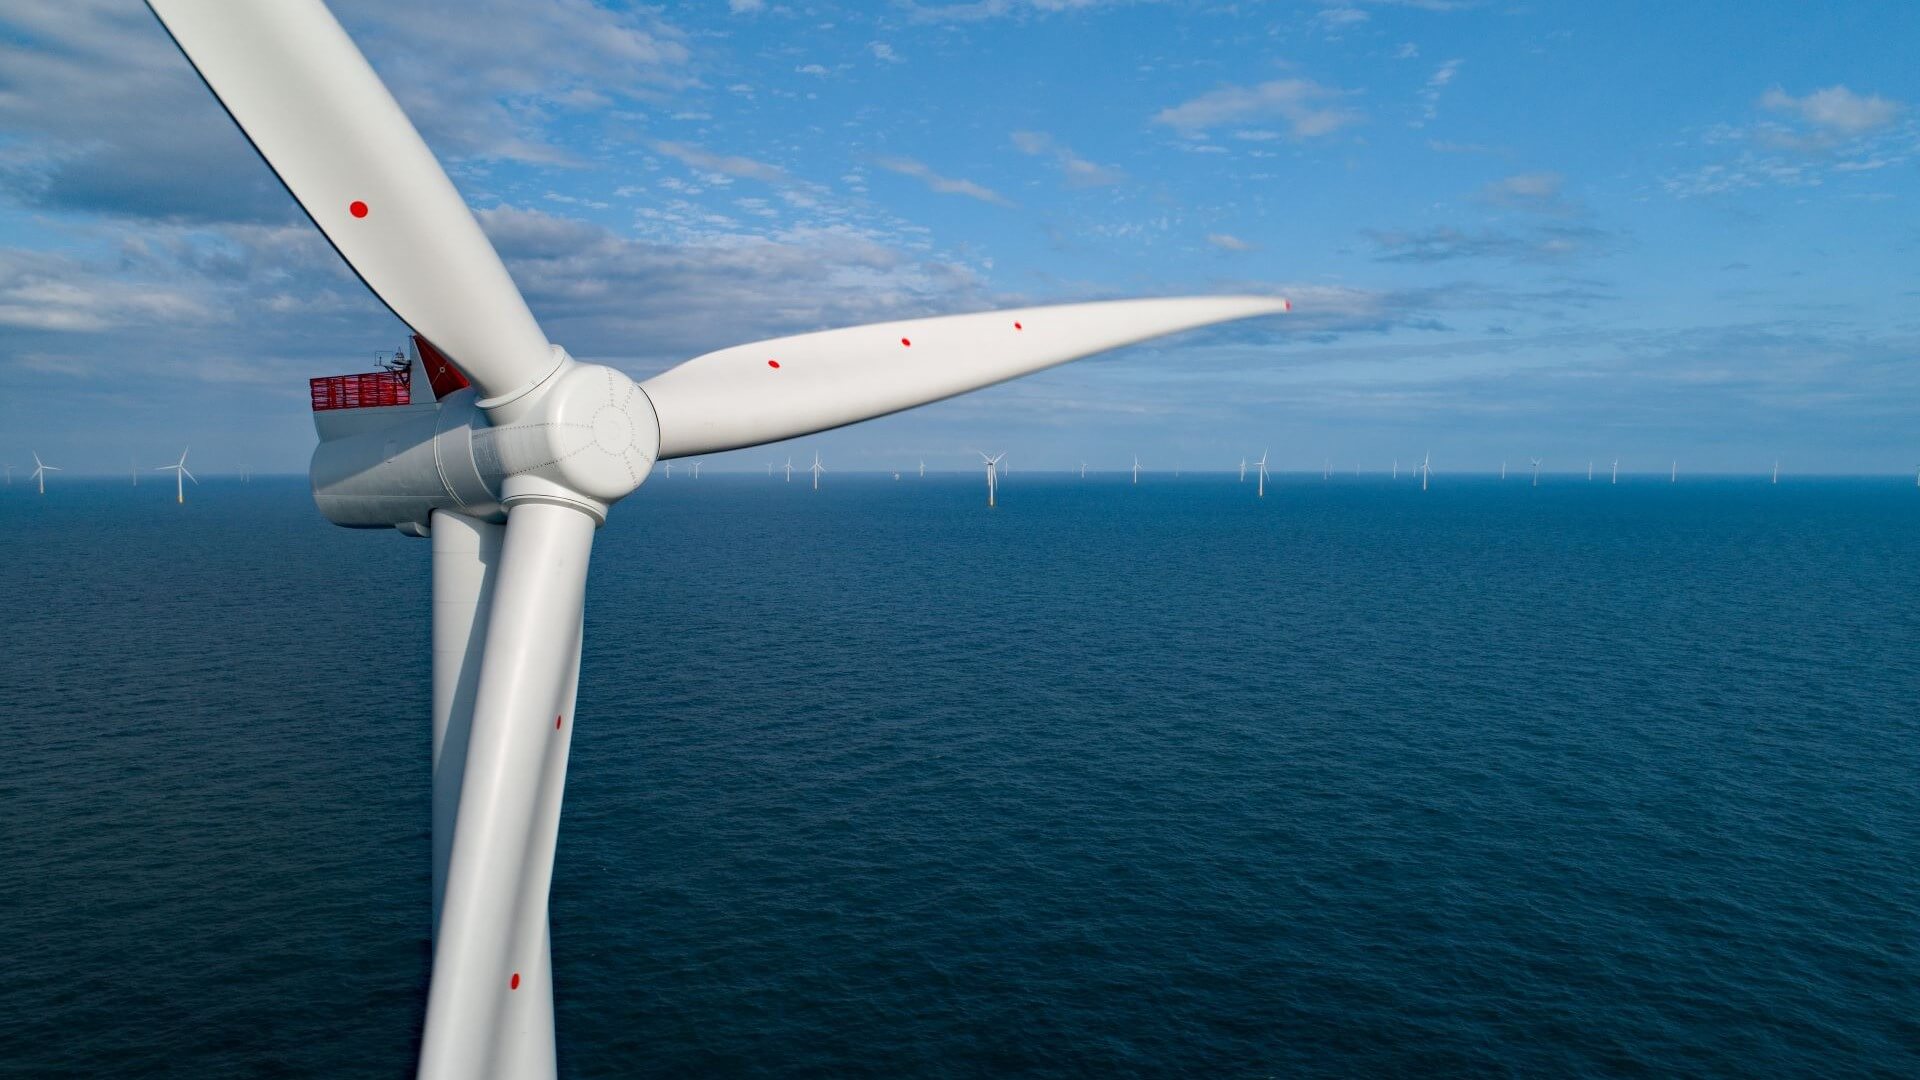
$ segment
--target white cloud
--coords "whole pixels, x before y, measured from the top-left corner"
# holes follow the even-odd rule
[[[877,159],[875,164],[888,171],[922,180],[930,190],[937,193],[959,195],[1000,206],[1013,206],[1011,202],[996,192],[973,181],[942,176],[925,164],[914,159],[899,157]]]
[[[1233,252],[1245,252],[1254,250],[1254,245],[1238,237],[1229,234],[1219,233],[1207,234],[1206,240],[1209,244],[1222,250]]]
[[[1081,157],[1048,133],[1033,131],[1015,131],[1010,137],[1016,148],[1026,155],[1051,157],[1062,173],[1069,187],[1082,188],[1111,185],[1121,181],[1125,176],[1119,169],[1099,165]]]
[[[896,64],[904,62],[904,57],[900,56],[889,43],[878,41],[869,42],[868,48],[871,54],[879,61]]]
[[[1448,60],[1439,66],[1428,79],[1418,96],[1421,106],[1420,116],[1410,126],[1420,127],[1437,118],[1439,100],[1443,92],[1454,80],[1464,61],[1456,58]]]
[[[653,149],[696,169],[775,184],[788,182],[791,178],[785,171],[776,166],[741,156],[715,154],[701,148],[678,142],[658,141],[651,144]]]
[[[728,0],[730,11],[735,14],[752,13],[757,13],[764,10],[764,0]]]
[[[1262,83],[1252,87],[1224,87],[1157,113],[1151,120],[1190,135],[1224,125],[1275,119],[1285,121],[1293,138],[1304,139],[1327,135],[1364,119],[1362,112],[1338,104],[1349,92],[1324,86],[1310,79],[1292,78]]]
[[[1767,91],[1760,100],[1760,105],[1768,110],[1793,116],[1818,129],[1845,135],[1856,135],[1886,127],[1895,121],[1904,110],[1903,104],[1875,95],[1859,95],[1840,84],[1796,98],[1777,86]]]

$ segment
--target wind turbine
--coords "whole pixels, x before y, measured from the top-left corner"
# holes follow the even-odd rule
[[[1421,490],[1424,492],[1428,490],[1431,470],[1430,463],[1430,451],[1426,453],[1420,466],[1421,484]]]
[[[664,464],[664,478],[671,478],[672,474],[672,462],[667,460]]]
[[[699,478],[701,463],[698,459],[692,463],[693,476],[691,477],[696,480]]]
[[[191,479],[197,484],[197,480],[186,466],[187,450],[183,449],[183,454],[177,463],[156,467],[156,471],[176,471],[177,503],[184,504],[184,483],[185,479]]]
[[[1779,474],[1779,463],[1777,459],[1773,466],[1771,483],[1777,486]]]
[[[1087,465],[1083,460],[1080,470],[1080,479],[1085,480]]]
[[[825,470],[820,460],[818,452],[816,451],[813,463],[809,471],[813,474],[813,490],[817,491],[819,487],[819,480],[820,476]]]
[[[38,458],[37,452],[33,452],[36,467],[31,478],[38,481],[38,493],[43,496],[45,492],[45,473],[55,471],[63,471],[61,468],[47,465]]]
[[[1264,484],[1268,474],[1267,462],[1268,452],[1263,448],[1263,453],[1257,464],[1257,475],[1258,479],[1257,498],[1264,498]]]
[[[1594,462],[1590,458],[1587,474],[1587,479],[1590,483],[1593,477]]]
[[[1392,479],[1397,481],[1398,467],[1397,462],[1397,458],[1394,458],[1392,465]]]
[[[1673,462],[1670,474],[1670,483],[1677,483],[1677,458]]]
[[[388,527],[431,540],[433,553],[433,955],[417,1072],[423,1078],[550,1077],[556,1074],[548,900],[578,683],[588,562],[596,529],[659,463],[793,439],[952,397],[1099,352],[1201,326],[1290,310],[1282,298],[1241,296],[1087,303],[906,320],[798,335],[718,350],[637,383],[615,368],[578,362],[547,338],[476,219],[386,87],[320,0],[235,4],[222,0],[149,0],[149,5],[236,123],[353,272],[466,383],[355,431],[325,427],[309,476],[321,514],[344,527]]]
[[[790,455],[784,467],[785,481],[790,483],[792,474],[794,468]]]
[[[132,486],[137,488],[138,484],[138,466],[130,457],[130,470],[132,478]]]
[[[1611,478],[1610,483],[1617,486],[1618,468],[1618,460],[1616,457],[1612,463]]]
[[[5,473],[5,483],[7,487],[11,488],[11,474],[15,467],[13,464],[6,464],[3,466]]]
[[[975,451],[982,457],[986,470],[987,484],[990,509],[996,505],[997,471],[1001,459],[1005,457],[1005,452],[998,456],[990,457],[983,452]]]
[[[1537,488],[1538,485],[1539,471],[1542,459],[1535,457],[1531,459],[1532,467],[1532,486]]]
[[[1503,482],[1507,477],[1507,463],[1503,460],[1501,464],[1501,469],[1500,478]]]
[[[918,467],[918,474],[919,478],[924,478],[925,470],[924,459],[920,459]]]
[[[1243,457],[1240,463],[1239,470],[1239,482],[1244,482],[1245,475],[1247,470],[1247,460]]]
[[[1132,468],[1132,484],[1137,485],[1140,473],[1140,464],[1136,455]]]

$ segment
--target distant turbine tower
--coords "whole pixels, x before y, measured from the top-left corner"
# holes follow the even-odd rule
[[[790,483],[792,474],[794,467],[789,456],[784,467],[785,480]]]
[[[1590,483],[1593,477],[1593,468],[1594,464],[1591,458],[1589,462],[1589,467],[1587,471],[1587,479]]]
[[[1132,484],[1137,485],[1140,472],[1140,464],[1136,455],[1132,468]]]
[[[1258,487],[1257,497],[1264,498],[1264,482],[1268,475],[1267,460],[1268,455],[1267,450],[1263,448],[1263,453],[1257,464]]]
[[[924,478],[925,470],[924,459],[919,460],[918,472],[919,478]]]
[[[1080,471],[1080,478],[1084,481],[1086,473],[1087,464],[1083,461]]]
[[[1670,483],[1677,483],[1677,459],[1675,459],[1672,464],[1670,475]]]
[[[1779,463],[1777,459],[1773,466],[1772,477],[1771,483],[1777,486],[1779,474]]]
[[[813,463],[809,471],[813,474],[813,490],[818,491],[819,477],[825,470],[819,459],[818,451],[816,451]]]
[[[1240,463],[1239,470],[1239,482],[1244,482],[1245,475],[1247,468],[1247,460],[1243,457]]]
[[[130,469],[132,477],[132,486],[137,488],[138,484],[138,467],[130,457]]]
[[[672,462],[668,460],[665,464],[665,472],[664,474],[665,478],[671,478],[672,472]]]
[[[1430,462],[1430,450],[1425,456],[1420,467],[1421,479],[1421,490],[1424,492],[1428,490],[1431,471]]]
[[[1531,459],[1532,465],[1532,487],[1538,487],[1539,468],[1542,460],[1536,457]]]
[[[1612,467],[1611,484],[1617,485],[1618,467],[1618,460],[1617,458],[1612,461]]]
[[[1330,459],[1323,459],[1323,481],[1330,479],[1330,473],[1331,469],[1330,464]]]
[[[767,468],[767,475],[771,478],[773,474],[774,467],[774,463],[768,461]]]
[[[187,450],[183,450],[183,454],[177,463],[157,467],[155,471],[176,471],[177,502],[184,504],[184,483],[185,479],[191,479],[197,484],[197,480],[186,466]]]
[[[3,466],[5,473],[5,482],[7,487],[11,488],[11,475],[15,465],[7,464]]]
[[[38,458],[37,452],[33,452],[36,467],[31,477],[38,481],[40,496],[45,494],[45,484],[44,477],[47,472],[64,470],[57,467],[47,465]]]
[[[701,461],[697,460],[692,463],[693,475],[693,479],[698,480],[701,466]]]
[[[1005,452],[998,456],[990,457],[983,452],[976,451],[982,457],[986,470],[987,484],[990,509],[996,505],[997,471],[1000,462],[1005,456]]]
[[[1507,477],[1507,463],[1503,460],[1501,467],[1500,479],[1504,481]]]
[[[243,483],[250,483],[251,477],[251,467],[247,464],[242,464],[242,475]]]
[[[1392,466],[1392,478],[1397,481],[1398,468],[1397,463],[1397,458],[1394,458]]]

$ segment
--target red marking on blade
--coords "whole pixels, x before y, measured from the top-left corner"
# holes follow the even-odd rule
[[[562,726],[562,716],[556,715],[555,730],[560,730]]]
[[[510,989],[517,990],[520,983],[520,976],[517,972],[512,975],[510,982]]]
[[[1016,321],[1013,325],[1014,329],[1017,331],[1023,330],[1023,326],[1020,322]]]
[[[773,369],[779,369],[781,365],[777,360],[769,359],[767,362],[769,367]]]
[[[1282,303],[1283,307],[1282,308],[1283,312],[1291,312],[1291,305],[1290,300],[1283,299]]]
[[[367,216],[369,209],[366,203],[355,199],[350,205],[349,209],[351,214],[356,218],[363,218]]]
[[[910,347],[911,343],[910,339],[904,337],[901,339],[901,344],[905,347]]]

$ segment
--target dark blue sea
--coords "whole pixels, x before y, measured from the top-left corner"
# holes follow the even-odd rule
[[[711,474],[649,481],[603,528],[593,559],[585,664],[552,906],[561,1071],[568,1077],[1920,1076],[1920,493],[1905,479],[1498,481],[1278,478],[1263,501],[1231,476],[1011,477],[990,513],[980,478],[826,477],[823,486]],[[416,1053],[429,968],[427,543],[326,525],[299,478],[207,481],[177,507],[164,489],[60,477],[47,496],[0,488],[0,1073],[22,1076],[405,1076]]]

